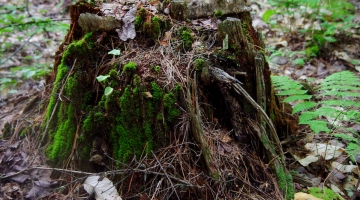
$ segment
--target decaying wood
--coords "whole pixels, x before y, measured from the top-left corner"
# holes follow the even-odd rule
[[[286,168],[286,165],[284,155],[280,141],[278,137],[274,126],[272,122],[265,112],[262,107],[258,105],[246,91],[242,88],[242,84],[240,81],[226,73],[226,72],[218,68],[214,67],[209,67],[210,75],[212,75],[217,81],[231,85],[236,92],[246,98],[251,105],[262,114],[262,116],[265,120],[267,124],[270,128],[273,138],[274,137],[276,145],[277,145],[277,149],[279,153],[277,155],[275,152],[271,147],[265,144],[264,145],[271,153],[274,158],[278,156],[282,157],[281,158],[282,163],[281,163],[284,168]],[[267,142],[271,142],[270,140],[264,131],[259,131],[262,133],[259,138],[263,137],[267,138]]]
[[[170,12],[171,16],[177,19],[182,19],[180,20],[189,19],[194,19],[204,17],[212,16],[215,11],[220,12],[225,15],[236,14],[243,12],[247,12],[251,11],[251,8],[246,6],[246,0],[230,0],[226,1],[214,0],[192,0],[188,1],[178,0],[173,0],[171,3]],[[163,5],[166,6],[168,5]]]

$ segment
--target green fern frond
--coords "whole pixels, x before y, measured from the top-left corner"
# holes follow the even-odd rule
[[[340,84],[341,85],[355,85],[360,86],[359,78],[349,71],[344,71],[336,73],[335,73],[325,78],[321,85],[322,86],[331,85],[335,84],[336,85]]]
[[[313,95],[306,95],[307,91],[303,89],[302,85],[286,76],[271,76],[274,87],[278,92],[276,95],[281,96],[287,96],[282,102],[295,102],[295,107],[294,105],[292,114],[302,112],[299,117],[299,124],[308,124],[312,130],[316,133],[323,131],[329,133],[330,131],[329,126],[338,123],[332,123],[336,120],[337,122],[342,121],[351,121],[360,124],[360,111],[357,110],[360,108],[360,102],[353,99],[360,97],[360,79],[355,74],[348,71],[345,71],[336,73],[329,76],[320,84],[319,91],[321,96],[327,96],[327,100],[321,101],[318,103],[310,101]],[[324,117],[323,120],[318,119],[319,116],[324,116],[333,124],[330,124]],[[318,106],[321,106],[314,111],[309,110]]]
[[[308,122],[319,116],[319,113],[311,111],[307,112],[305,112],[300,115],[299,118],[299,124],[308,124]]]
[[[324,121],[320,120],[311,120],[313,121],[309,121],[305,123],[298,123],[301,124],[308,124],[312,130],[313,130],[315,134],[318,134],[320,132],[324,132],[329,133],[331,130],[327,127],[328,123]]]
[[[344,112],[335,108],[331,107],[321,107],[317,109],[316,112],[320,114],[318,115],[326,116],[334,118],[339,118],[339,115],[344,115]]]
[[[292,102],[296,101],[303,100],[311,99],[312,97],[312,95],[293,95],[295,96],[290,96],[284,99],[283,102]]]
[[[347,120],[355,120],[358,124],[360,121],[360,111],[356,110],[351,110],[345,113],[347,114],[345,116]]]
[[[276,95],[282,96],[285,95],[302,95],[306,93],[308,91],[306,90],[298,90],[291,89],[282,91]]]
[[[348,71],[341,71],[343,72],[335,73],[329,76],[320,84],[320,88],[319,89],[322,93],[321,95],[325,96],[346,97],[360,97],[360,79],[354,74]]]
[[[346,97],[360,97],[360,93],[352,92],[346,92],[332,91],[328,91],[323,93],[320,95],[327,96],[336,96],[341,98]]]
[[[358,155],[360,152],[360,146],[358,144],[351,142],[351,144],[350,142],[346,148],[346,151],[350,157],[351,160],[354,161],[355,161],[355,157],[357,153]]]
[[[333,85],[326,85],[328,86],[324,86],[319,89],[322,90],[330,90],[345,91],[354,91],[359,90],[359,86],[345,85],[338,85],[335,89]],[[341,83],[344,84],[346,83]]]
[[[345,134],[333,134],[334,137],[343,139],[344,140],[351,142],[358,142],[358,139],[352,136]]]
[[[284,84],[282,85],[281,85],[277,87],[276,86],[276,90],[280,91],[285,90],[291,89],[296,90],[300,90],[302,87],[302,85],[292,84]]]
[[[343,99],[339,100],[325,100],[320,103],[327,106],[334,106],[351,107],[356,107],[360,108],[360,102],[358,102],[351,100],[346,100]]]
[[[313,108],[318,105],[317,103],[313,102],[302,102],[297,104],[293,107],[292,115],[293,114],[294,114],[298,112],[300,112]]]
[[[290,79],[289,77],[285,76],[271,76],[271,78],[273,85],[276,89],[276,90],[280,91],[285,90],[300,90],[302,87],[302,85],[297,82]]]

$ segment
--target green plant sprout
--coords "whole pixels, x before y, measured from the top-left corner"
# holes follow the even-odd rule
[[[137,67],[135,63],[131,61],[132,62],[127,63],[124,67],[123,69],[125,73],[130,74],[134,72],[135,72],[135,71]]]
[[[100,76],[96,77],[97,81],[99,81],[101,84],[101,82],[105,82],[110,76],[111,75],[104,75],[106,76],[102,75],[98,75]],[[113,88],[109,86],[107,86],[104,91],[105,96],[106,96],[110,95],[113,91]]]
[[[121,54],[120,50],[116,49],[114,49],[109,52],[107,53],[109,54],[116,55],[120,55]]]

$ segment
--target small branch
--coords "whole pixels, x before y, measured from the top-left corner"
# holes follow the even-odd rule
[[[173,184],[165,170],[163,168],[161,164],[161,163],[153,152],[152,150],[152,153],[154,157],[159,164],[161,169],[162,170],[169,181],[175,193],[175,194],[179,200],[180,200],[180,199]]]
[[[22,49],[24,48],[24,46],[28,44],[30,40],[35,34],[34,32],[28,39],[25,43],[24,43],[18,48],[8,57],[3,61],[0,63],[0,68],[0,69],[3,68],[5,67],[1,67],[3,64],[4,64],[16,54]]]

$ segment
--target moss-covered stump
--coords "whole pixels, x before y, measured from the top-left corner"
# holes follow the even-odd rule
[[[259,35],[252,27],[250,13],[244,9],[235,13],[238,18],[221,18],[222,22],[216,26],[218,30],[188,22],[176,23],[166,15],[152,13],[150,7],[130,5],[127,12],[122,13],[123,18],[107,12],[103,5],[96,9],[83,1],[71,6],[71,28],[56,57],[53,77],[48,80],[53,85],[42,127],[45,133],[43,141],[49,161],[53,166],[79,169],[93,172],[120,169],[115,179],[121,182],[118,188],[123,196],[127,197],[146,195],[162,199],[172,198],[193,199],[239,198],[243,195],[252,195],[252,198],[290,198],[292,189],[291,177],[286,170],[285,161],[279,139],[285,137],[285,122],[274,99],[270,79],[270,74],[263,52],[264,46]],[[214,76],[214,70],[220,72],[224,76]],[[117,11],[123,6],[113,2]],[[154,187],[154,181],[160,182]],[[240,88],[246,92],[239,93]],[[169,190],[173,192],[158,192]]]

